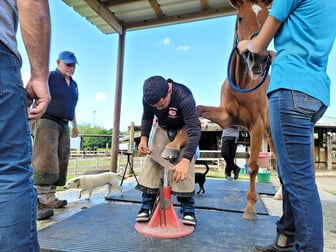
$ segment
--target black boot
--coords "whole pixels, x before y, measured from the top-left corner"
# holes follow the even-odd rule
[[[293,247],[295,243],[295,241],[294,237],[290,236],[287,236],[283,234],[278,234],[276,239],[275,243],[267,246],[255,246],[254,250],[252,251],[257,252],[289,252],[293,251]]]
[[[240,168],[240,166],[239,168],[236,164],[234,167],[235,167],[233,172],[234,174],[234,180],[237,180],[239,178]]]

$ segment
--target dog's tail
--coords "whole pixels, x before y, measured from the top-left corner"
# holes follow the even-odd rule
[[[206,171],[204,172],[204,176],[206,176],[209,171],[209,167],[207,163],[203,164],[206,166]]]

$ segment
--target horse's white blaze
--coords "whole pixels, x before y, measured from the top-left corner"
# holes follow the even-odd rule
[[[252,10],[256,13],[256,17],[261,9],[261,7],[255,4],[252,6]]]
[[[258,15],[259,11],[261,11],[262,8],[256,4],[255,3],[252,7],[252,9],[255,13],[256,14],[257,20],[259,24],[259,29],[261,26],[258,19]]]

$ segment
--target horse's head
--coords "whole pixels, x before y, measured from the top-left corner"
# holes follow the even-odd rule
[[[241,55],[243,57],[244,61],[245,64],[252,79],[257,79],[258,77],[259,76],[263,76],[267,71],[266,67],[267,69],[271,64],[271,62],[274,56],[275,52],[266,52],[268,53],[262,55],[254,53],[248,51]]]
[[[237,9],[236,27],[235,34],[235,44],[242,40],[247,40],[251,39],[258,34],[268,15],[268,9],[267,7],[271,4],[272,0],[229,0],[232,6]],[[259,75],[263,75],[267,66],[271,63],[271,55],[267,54],[261,55],[249,52],[247,52],[241,55],[247,67],[252,78],[255,79]]]

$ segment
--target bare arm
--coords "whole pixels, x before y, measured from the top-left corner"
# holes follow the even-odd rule
[[[72,133],[71,137],[75,138],[76,137],[78,136],[78,127],[77,123],[76,116],[75,116],[72,121],[72,127],[73,125],[72,129]]]
[[[28,119],[36,119],[42,116],[46,110],[50,99],[48,84],[49,64],[50,40],[50,16],[48,0],[17,0],[17,4],[20,22],[20,26],[23,40],[29,59],[31,70],[31,77],[26,87],[28,98],[28,107],[32,104],[33,100],[35,100],[34,106],[28,111]]]
[[[272,16],[268,16],[259,34],[256,36],[251,40],[245,40],[241,41],[238,45],[239,52],[242,53],[248,50],[248,51],[259,54],[266,54],[266,51],[268,46],[273,38],[280,27],[282,23],[273,17]]]

